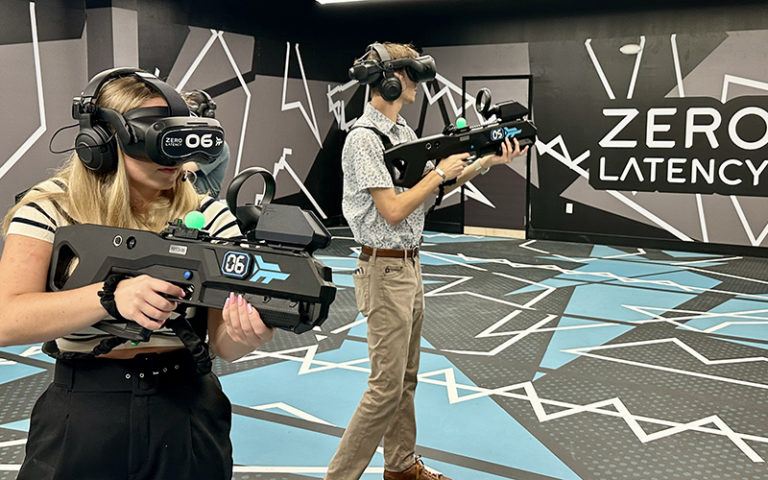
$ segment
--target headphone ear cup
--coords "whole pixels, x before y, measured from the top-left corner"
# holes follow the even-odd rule
[[[394,101],[402,94],[402,85],[399,79],[391,72],[384,73],[384,75],[379,85],[379,91],[383,99],[387,101]]]
[[[75,149],[78,157],[85,167],[99,174],[109,173],[115,170],[117,165],[117,151],[114,139],[110,139],[110,135],[108,131],[99,125],[94,125],[89,128],[82,128],[78,134],[75,141]]]

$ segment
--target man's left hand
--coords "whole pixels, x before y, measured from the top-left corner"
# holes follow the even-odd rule
[[[530,146],[521,149],[517,139],[513,138],[511,143],[509,138],[506,138],[502,144],[502,153],[499,155],[488,155],[480,159],[481,165],[485,168],[489,168],[496,165],[505,164],[511,162],[513,158],[521,156],[526,154]]]

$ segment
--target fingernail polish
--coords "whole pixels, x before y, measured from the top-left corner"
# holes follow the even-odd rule
[[[229,306],[230,302],[230,298],[228,297],[225,302],[224,307],[225,308]]]
[[[242,295],[238,295],[238,296],[237,300],[239,305],[243,305],[245,303],[243,298]]]
[[[253,313],[253,308],[251,304],[249,303],[246,304],[248,313]]]

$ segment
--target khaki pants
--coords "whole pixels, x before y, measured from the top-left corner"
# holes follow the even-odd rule
[[[402,471],[413,465],[416,434],[414,397],[418,374],[421,331],[424,314],[424,298],[420,264],[418,259],[372,257],[368,260],[358,260],[358,271],[353,275],[358,308],[367,318],[367,336],[371,373],[368,380],[368,387],[346,429],[337,451],[329,465],[325,480],[358,480],[368,465],[382,439],[385,459],[385,470]]]

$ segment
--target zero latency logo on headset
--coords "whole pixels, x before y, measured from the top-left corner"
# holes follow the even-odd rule
[[[609,107],[603,108],[596,127],[602,135],[591,154],[590,183],[594,188],[604,190],[649,191],[695,193],[716,193],[728,195],[765,195],[768,187],[768,96],[741,96],[724,103],[708,97],[666,98],[650,102],[642,100],[626,100],[624,105],[612,100]]]
[[[224,139],[222,134],[217,131],[210,131],[210,129],[201,129],[190,127],[168,125],[166,130],[159,139],[159,144],[164,156],[171,158],[183,158],[203,153],[214,157],[220,153],[223,146]]]

